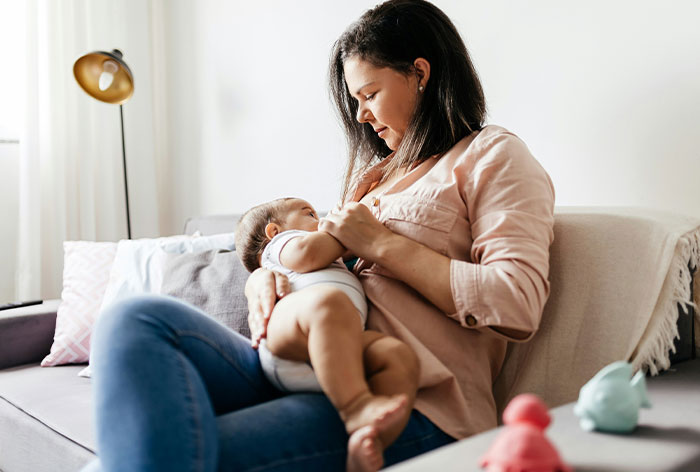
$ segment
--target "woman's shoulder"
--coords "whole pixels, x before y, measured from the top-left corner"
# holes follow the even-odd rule
[[[533,155],[525,143],[517,135],[502,127],[494,125],[488,125],[465,138],[458,143],[445,155],[449,160],[446,164],[467,189],[485,181],[495,182],[501,178],[505,181],[520,180],[527,180],[541,182],[547,187],[551,187],[551,179],[545,169]]]
[[[538,163],[524,142],[514,133],[499,125],[487,125],[480,130],[476,131],[459,141],[448,153],[455,156],[457,165],[466,165],[470,167],[489,165],[498,162],[502,164],[513,160]]]
[[[554,187],[551,179],[546,171],[530,152],[524,142],[514,134],[502,127],[490,125],[462,140],[444,156],[448,159],[440,168],[449,170],[449,174],[454,180],[462,198],[467,207],[467,214],[475,221],[487,213],[506,212],[511,209],[528,207],[526,212],[534,211],[538,214],[549,215],[554,204]]]
[[[496,125],[486,125],[480,130],[473,133],[473,139],[471,139],[468,148],[473,152],[483,152],[496,146],[505,146],[509,147],[516,146],[525,146],[525,143],[514,133],[503,127]]]

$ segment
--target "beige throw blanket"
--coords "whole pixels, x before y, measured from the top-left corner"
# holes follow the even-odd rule
[[[551,249],[551,292],[538,333],[528,344],[511,344],[502,372],[493,385],[500,410],[515,394],[531,391],[542,396],[550,407],[575,400],[582,385],[604,366],[616,360],[626,360],[654,375],[669,367],[669,352],[678,333],[676,324],[679,314],[679,305],[687,312],[688,307],[700,305],[700,271],[694,278],[694,297],[691,297],[691,269],[700,267],[700,219],[647,210],[623,208],[583,208],[561,207],[556,210],[555,240]],[[695,318],[696,344],[700,344],[698,318]]]

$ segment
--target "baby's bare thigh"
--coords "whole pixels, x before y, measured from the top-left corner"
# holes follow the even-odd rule
[[[318,284],[293,292],[278,301],[273,310],[267,329],[267,347],[274,354],[285,359],[305,361],[309,360],[308,349],[308,332],[313,320],[332,314],[332,316],[347,316],[359,323],[360,319],[356,309],[347,295],[335,286]]]

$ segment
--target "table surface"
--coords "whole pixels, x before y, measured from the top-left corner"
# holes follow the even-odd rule
[[[640,410],[640,416],[637,428],[630,434],[614,434],[583,431],[578,424],[578,419],[573,412],[574,402],[549,410],[553,420],[546,433],[566,463],[579,472],[621,472],[700,471],[700,358],[677,364],[659,376],[647,378],[648,393],[653,408]],[[411,472],[424,471],[458,472],[481,471],[478,461],[501,431],[501,427],[455,443],[386,469],[392,472]]]

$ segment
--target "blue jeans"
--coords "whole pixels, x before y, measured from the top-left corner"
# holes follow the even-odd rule
[[[98,458],[83,471],[289,471],[344,471],[348,437],[341,419],[325,395],[316,393],[282,394],[269,383],[262,372],[257,353],[246,338],[222,325],[190,305],[164,296],[138,296],[118,303],[101,315],[93,336],[92,362]],[[415,409],[403,434],[383,453],[387,466],[455,441]]]

